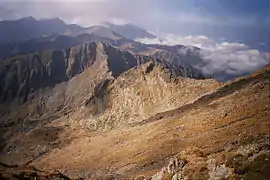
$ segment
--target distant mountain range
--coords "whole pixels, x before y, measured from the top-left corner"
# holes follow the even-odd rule
[[[136,26],[132,24],[116,25],[108,22],[103,24],[110,29],[120,34],[125,37],[130,39],[143,38],[156,38],[156,36],[151,34],[143,29]]]
[[[32,17],[25,18],[13,21],[0,21],[0,60],[4,60],[21,55],[52,50],[60,50],[87,43],[100,41],[121,49],[123,51],[127,51],[135,55],[140,55],[168,61],[172,64],[180,65],[186,69],[196,69],[201,74],[203,74],[202,69],[207,65],[203,60],[200,49],[196,47],[190,46],[177,45],[173,46],[152,44],[144,44],[136,41],[137,38],[156,38],[155,36],[143,29],[132,24],[118,25],[106,22],[100,25],[96,25],[88,27],[82,27],[75,24],[67,24],[59,18],[38,20]],[[236,76],[226,74],[226,72],[221,72],[217,75],[213,75],[211,78],[215,78],[221,81],[228,80]],[[204,77],[210,78],[209,75],[204,73]]]
[[[58,18],[50,19],[46,19],[38,20],[32,17],[28,17],[13,21],[0,21],[0,44],[21,42],[26,41],[32,39],[45,37],[55,35],[57,34],[74,36],[83,33],[90,33],[97,34],[101,36],[111,37],[114,36],[114,32],[123,36],[130,39],[141,38],[155,38],[155,36],[140,28],[136,26],[131,24],[123,25],[115,25],[110,23],[106,23],[102,26],[94,26],[85,28],[74,24],[69,25],[64,22]]]
[[[140,28],[132,24],[120,25],[116,25],[109,23],[104,23],[104,25],[97,25],[85,28],[75,25],[68,25],[59,18],[43,20],[37,20],[32,17],[28,17],[14,21],[2,21],[0,24],[0,41],[2,42],[0,45],[0,59],[5,60],[14,57],[31,53],[42,52],[50,50],[58,50],[70,48],[82,44],[101,41],[115,47],[119,48],[123,51],[127,51],[135,55],[151,57],[152,59],[169,62],[174,66],[180,66],[186,69],[195,69],[189,61],[193,62],[194,57],[197,61],[201,61],[201,60],[197,52],[199,49],[194,47],[193,50],[181,45],[174,46],[158,45],[147,45],[132,40],[138,38],[155,38],[155,36]],[[200,70],[196,70],[199,72],[194,74],[201,74]]]

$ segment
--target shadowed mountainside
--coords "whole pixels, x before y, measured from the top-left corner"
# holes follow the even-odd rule
[[[60,50],[55,50],[36,53],[25,55],[17,56],[7,60],[0,62],[0,96],[2,101],[5,101],[17,96],[25,102],[29,93],[42,87],[51,86],[69,79],[82,72],[87,68],[96,63],[100,71],[111,72],[112,77],[117,77],[123,72],[149,60],[152,57],[135,56],[126,51],[122,51],[109,45],[102,43],[97,43],[93,42],[77,46]],[[178,75],[185,77],[203,78],[203,76],[196,70],[191,67],[188,68],[182,67],[180,63],[175,65],[174,61],[167,61],[161,58],[154,58],[155,62],[158,62],[162,64],[167,68],[171,70]],[[106,63],[103,66],[102,63]]]
[[[59,50],[49,51],[27,55],[18,56],[11,59],[0,62],[0,84],[1,82],[0,96],[3,102],[15,96],[21,97],[24,103],[26,101],[29,93],[42,87],[51,86],[55,85],[57,83],[63,82],[84,71],[84,69],[92,65],[96,62],[108,57],[108,70],[111,71],[113,76],[117,76],[124,71],[137,65],[137,59],[127,52],[123,52],[109,46],[99,43],[87,43],[89,44],[79,45],[75,47]],[[119,64],[118,66],[114,66],[116,59]],[[106,71],[106,69],[100,69],[100,71]]]
[[[27,17],[18,20],[12,21],[0,21],[0,40],[1,44],[19,42],[25,41],[34,38],[45,36],[49,36],[57,34],[75,34],[80,33],[82,32],[82,28],[76,25],[68,25],[63,21],[58,18],[52,19],[36,20],[35,18],[31,17]]]

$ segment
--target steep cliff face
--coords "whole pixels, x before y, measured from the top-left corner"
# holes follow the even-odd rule
[[[1,107],[2,118],[9,123],[9,119],[36,119],[45,118],[54,119],[57,113],[59,117],[63,114],[71,114],[70,116],[78,120],[91,129],[110,129],[123,124],[139,121],[157,113],[175,108],[192,101],[201,96],[210,90],[215,89],[218,84],[212,80],[200,80],[190,79],[189,76],[198,79],[203,78],[196,70],[184,68],[180,64],[176,64],[172,61],[165,61],[164,59],[152,58],[145,56],[138,56],[103,43],[92,42],[66,49],[37,53],[26,56],[21,56],[3,61],[0,66],[1,70],[0,81],[0,96],[2,101],[7,103]],[[19,99],[22,105],[10,104],[14,99]],[[9,110],[16,107],[19,109],[15,112]]]
[[[200,56],[200,51],[194,47],[177,46],[165,47],[161,46],[160,48],[164,50],[155,52],[155,53],[151,55],[152,58],[165,60],[171,64],[175,67],[180,67],[182,68],[178,68],[178,72],[180,72],[185,75],[189,77],[196,78],[201,78],[205,77],[202,71],[198,68],[197,67],[205,62],[203,60]],[[157,45],[153,47],[160,47]]]
[[[133,56],[127,52],[122,52],[117,49],[102,43],[97,43],[93,42],[65,49],[36,53],[28,55],[18,56],[0,63],[0,95],[1,101],[8,101],[15,97],[19,97],[24,103],[27,99],[29,93],[43,87],[51,86],[68,80],[75,76],[94,64],[99,69],[100,73],[107,72],[111,72],[112,76],[117,76],[126,70],[131,68],[137,65],[137,61],[134,56]]]

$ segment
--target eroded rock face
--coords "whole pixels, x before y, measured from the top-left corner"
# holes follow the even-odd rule
[[[57,84],[68,80],[81,73],[86,69],[95,64],[95,68],[99,68],[99,73],[104,73],[101,71],[111,72],[112,76],[117,77],[123,72],[137,65],[137,61],[135,57],[127,52],[123,52],[106,44],[92,42],[94,43],[89,43],[62,50],[57,50],[20,56],[1,62],[0,67],[0,95],[1,101],[9,101],[15,97],[19,97],[24,102],[26,101],[28,96],[31,91],[35,91],[43,87],[53,86]],[[98,73],[92,75],[98,77]]]
[[[146,63],[135,67],[123,73],[116,79],[110,81],[106,80],[102,83],[96,86],[92,96],[86,102],[83,112],[89,114],[86,118],[82,118],[83,123],[92,130],[100,129],[107,130],[118,126],[124,124],[138,122],[150,117],[158,113],[173,109],[192,102],[205,94],[210,92],[218,86],[218,83],[212,80],[195,80],[175,75],[161,64],[153,61],[150,61]]]
[[[91,63],[92,59],[88,58],[86,64],[85,61],[86,59],[83,51],[88,48],[94,50],[93,44],[89,44],[81,46],[75,47],[71,49],[50,51],[46,52],[32,54],[28,55],[20,56],[2,62],[0,66],[1,70],[1,85],[0,96],[2,101],[9,101],[16,97],[22,98],[22,101],[25,102],[29,93],[43,87],[52,86],[56,84],[67,80],[71,78],[77,74],[81,72],[81,68],[87,65],[87,63]]]
[[[186,51],[185,53],[183,52],[175,52],[175,50],[167,51],[159,51],[150,56],[154,59],[160,60],[162,63],[166,64],[168,69],[173,70],[174,73],[179,76],[186,77],[190,77],[196,79],[201,79],[206,78],[202,74],[201,70],[195,68],[195,67],[203,62],[203,61],[199,55],[197,55],[195,50],[193,51],[185,50],[185,48],[184,47],[180,47],[178,51]],[[169,47],[172,48],[174,47]]]
[[[19,99],[23,107],[14,104],[9,108],[13,108],[17,106],[18,112],[3,110],[5,120],[10,119],[19,118],[26,119],[30,116],[35,119],[41,116],[48,117],[52,115],[75,112],[74,119],[82,120],[91,129],[110,129],[119,125],[138,121],[156,114],[156,113],[172,109],[187,103],[191,102],[213,88],[217,85],[211,80],[197,80],[182,77],[192,77],[198,79],[202,78],[196,71],[191,69],[189,74],[181,71],[181,64],[177,65],[170,61],[156,58],[152,59],[146,56],[134,55],[130,53],[100,42],[93,42],[66,49],[38,53],[16,57],[2,62],[0,66],[1,70],[0,79],[0,97],[2,102],[9,102],[15,99]],[[79,115],[75,114],[78,109]]]

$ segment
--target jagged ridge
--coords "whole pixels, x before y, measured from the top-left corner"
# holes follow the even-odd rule
[[[56,84],[70,79],[83,71],[87,68],[95,64],[97,69],[100,71],[111,72],[112,77],[118,77],[123,72],[140,64],[144,63],[150,59],[149,57],[135,56],[126,51],[122,51],[107,44],[93,42],[65,49],[59,50],[48,51],[26,55],[18,56],[4,61],[0,63],[0,100],[5,101],[10,100],[14,97],[19,97],[23,103],[26,101],[29,93],[34,91],[42,87],[52,86]],[[204,78],[194,69],[181,67],[181,64],[173,64],[175,63],[163,60],[165,59],[153,58],[154,61],[161,63],[177,75],[196,78]]]
[[[83,71],[87,68],[91,66],[96,62],[100,66],[104,65],[108,67],[96,67],[101,68],[100,71],[106,71],[106,69],[111,72],[113,76],[117,76],[124,71],[136,65],[137,63],[136,59],[130,54],[126,52],[122,52],[117,49],[101,43],[97,43],[93,42],[65,49],[59,50],[49,51],[14,57],[14,58],[1,62],[0,67],[0,96],[2,101],[9,100],[14,97],[20,97],[25,102],[29,93],[42,87],[51,86],[70,79]]]

